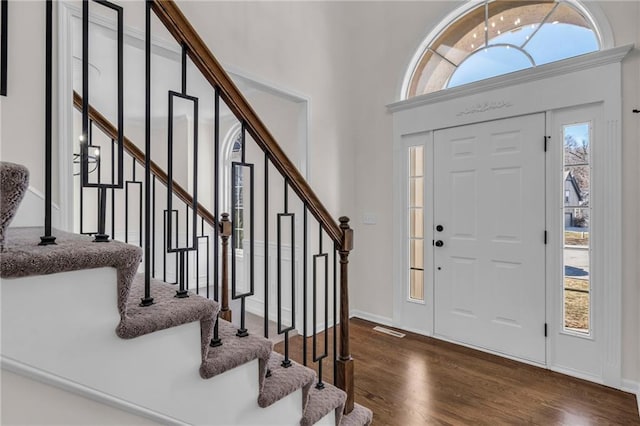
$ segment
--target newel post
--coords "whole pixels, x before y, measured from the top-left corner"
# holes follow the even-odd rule
[[[232,224],[229,218],[229,213],[222,213],[222,217],[219,223],[219,228],[222,246],[221,284],[222,292],[221,302],[222,304],[219,316],[223,319],[230,322],[232,321],[232,312],[229,307],[229,297],[228,250],[229,240],[232,230]]]
[[[340,257],[340,325],[339,330],[340,350],[338,360],[336,361],[337,373],[337,386],[347,393],[347,399],[345,404],[344,413],[348,414],[354,409],[354,394],[353,361],[350,350],[349,331],[349,308],[348,275],[348,257],[353,247],[353,230],[349,227],[349,217],[340,217],[339,219],[342,232],[342,243],[338,250]]]

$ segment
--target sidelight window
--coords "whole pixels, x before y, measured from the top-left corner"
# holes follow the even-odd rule
[[[424,187],[424,150],[422,146],[415,146],[408,149],[409,172],[408,177],[408,186],[409,190],[408,199],[408,219],[409,281],[409,300],[424,301]]]
[[[591,172],[590,146],[591,142],[591,123],[578,123],[563,126],[564,154],[564,168],[563,172],[564,198],[563,208],[564,230],[564,239],[563,322],[565,331],[589,334],[591,327],[591,316],[592,308],[590,278],[590,226],[591,206],[590,202]]]

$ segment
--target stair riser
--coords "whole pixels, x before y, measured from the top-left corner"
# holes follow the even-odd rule
[[[198,373],[200,362],[200,323],[194,322],[129,340],[118,339],[114,331],[119,321],[116,296],[116,271],[110,267],[97,269],[14,279],[4,279],[2,283],[2,356],[18,360],[34,367],[165,415],[193,424],[298,424],[302,414],[300,390],[265,409],[258,407],[258,360],[254,361],[220,375],[211,380],[202,380]]]

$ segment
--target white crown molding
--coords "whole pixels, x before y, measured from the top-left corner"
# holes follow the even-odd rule
[[[432,104],[444,101],[460,98],[485,92],[498,88],[502,88],[552,77],[609,64],[619,62],[633,49],[632,44],[622,46],[583,55],[503,75],[440,91],[414,97],[409,99],[388,104],[387,107],[390,112],[395,112],[419,106]]]

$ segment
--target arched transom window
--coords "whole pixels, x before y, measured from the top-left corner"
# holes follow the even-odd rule
[[[600,41],[592,21],[571,2],[547,0],[528,1],[520,0],[487,0],[478,4],[431,36],[430,40],[412,63],[412,68],[403,88],[403,99],[437,91],[512,72],[600,50]]]

